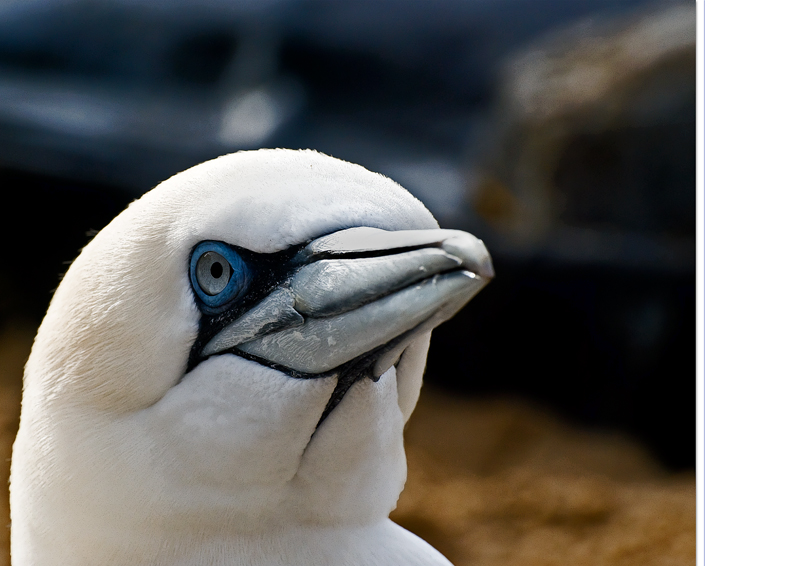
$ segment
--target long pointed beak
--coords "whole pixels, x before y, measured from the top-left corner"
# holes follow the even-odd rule
[[[482,242],[468,233],[452,230],[387,231],[362,227],[344,230],[314,240],[299,252],[293,262],[300,266],[283,284],[211,339],[201,352],[203,357],[231,351],[307,374],[319,374],[328,372],[366,353],[378,351],[371,372],[376,379],[394,364],[411,339],[450,318],[474,296],[494,275],[490,257]]]

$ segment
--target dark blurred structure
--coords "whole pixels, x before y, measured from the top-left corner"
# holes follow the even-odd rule
[[[692,468],[694,457],[694,2],[645,3],[641,0],[497,1],[405,1],[232,0],[224,3],[131,0],[55,2],[39,0],[0,6],[0,181],[6,193],[2,234],[11,243],[0,271],[0,313],[5,321],[14,316],[42,317],[59,274],[87,240],[88,230],[100,229],[131,200],[173,173],[223,153],[255,147],[310,147],[387,174],[416,194],[446,226],[470,230],[485,238],[496,260],[497,279],[453,322],[436,331],[426,379],[462,393],[515,392],[556,408],[580,422],[623,429],[643,440],[662,461],[673,468]]]
[[[520,391],[588,424],[622,428],[636,434],[671,468],[694,466],[695,401],[695,7],[679,4],[626,16],[582,22],[537,41],[509,60],[502,72],[492,116],[474,149],[476,178],[470,198],[478,217],[470,222],[472,231],[483,236],[494,255],[498,278],[453,327],[436,335],[434,352],[452,351],[468,341],[476,328],[486,329],[480,354],[470,356],[458,370],[436,357],[429,364],[429,374],[461,388]]]

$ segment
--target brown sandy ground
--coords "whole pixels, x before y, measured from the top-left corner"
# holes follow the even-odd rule
[[[430,542],[458,566],[681,566],[695,564],[695,484],[693,475],[667,475],[647,455],[642,448],[622,436],[576,429],[522,402],[508,399],[476,400],[457,399],[426,389],[405,433],[410,474],[393,519]]]
[[[637,445],[620,436],[576,430],[543,411],[510,399],[460,400],[426,388],[406,432],[409,472],[407,484],[392,518],[432,543],[458,566],[562,566],[681,566],[695,564],[695,485],[693,476],[670,476],[658,468]],[[27,321],[10,321],[0,331],[0,443],[3,479],[8,478],[11,447],[18,424],[22,371],[36,328]],[[9,564],[8,529],[0,533],[0,566]],[[8,498],[1,497],[0,514],[8,525]]]

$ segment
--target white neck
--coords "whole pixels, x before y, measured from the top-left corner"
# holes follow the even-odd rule
[[[136,563],[157,566],[203,566],[208,565],[231,566],[287,566],[335,564],[354,566],[394,565],[401,566],[452,566],[445,558],[424,541],[385,518],[376,524],[359,527],[320,527],[308,526],[269,532],[269,536],[252,536],[233,538],[227,535],[211,536],[187,532],[185,538],[166,541],[155,539],[128,539],[124,548],[117,545],[103,547],[96,544],[76,545],[73,539],[69,554],[64,554],[56,532],[50,540],[30,541],[24,554],[16,553],[14,566],[24,566],[36,564],[59,564],[63,566],[130,566],[132,556],[136,556]]]

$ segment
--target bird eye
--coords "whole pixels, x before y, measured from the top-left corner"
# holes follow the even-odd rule
[[[207,251],[201,255],[197,262],[196,269],[196,276],[198,284],[202,291],[211,296],[217,295],[225,289],[229,282],[232,274],[232,269],[228,261],[221,255],[213,251]]]
[[[202,310],[215,313],[224,310],[225,306],[239,296],[247,285],[249,278],[246,264],[235,250],[230,246],[221,242],[206,241],[199,244],[194,249],[190,264],[190,277],[195,293],[200,301]]]

